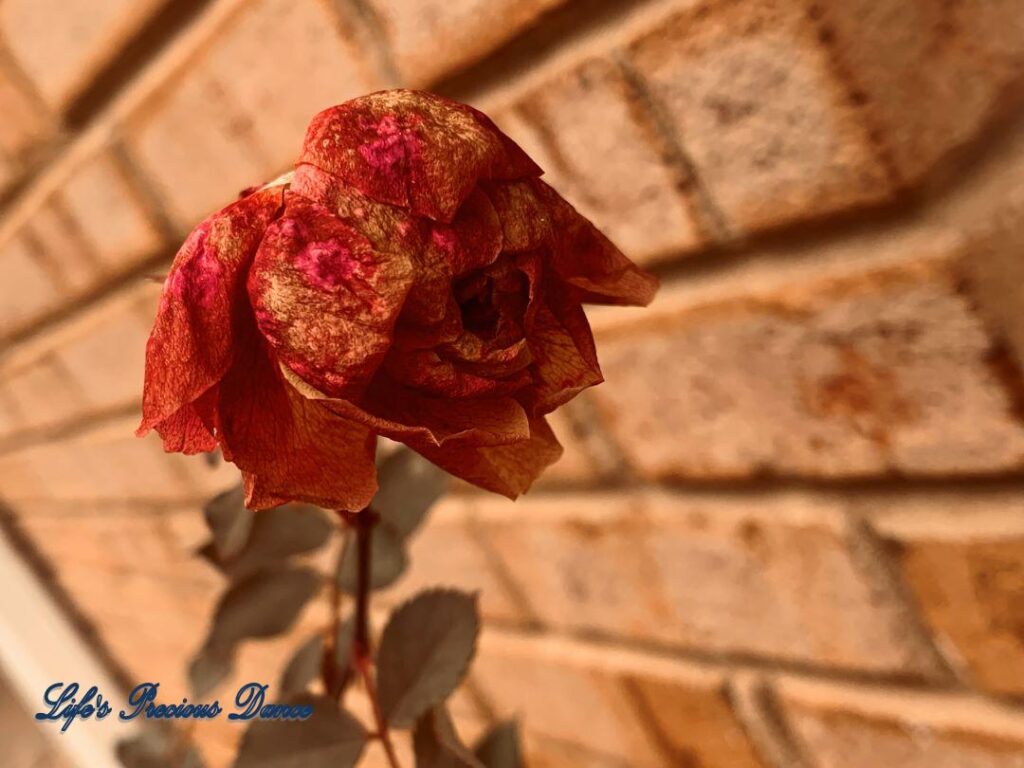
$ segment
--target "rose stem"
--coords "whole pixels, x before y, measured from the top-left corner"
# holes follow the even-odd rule
[[[372,708],[377,731],[375,735],[379,738],[392,768],[400,768],[389,734],[387,723],[382,713],[374,681],[372,666],[372,651],[369,638],[368,619],[371,573],[372,539],[372,530],[378,519],[377,513],[367,507],[349,519],[350,525],[355,528],[357,557],[357,579],[355,620],[353,651],[357,671],[362,677]]]

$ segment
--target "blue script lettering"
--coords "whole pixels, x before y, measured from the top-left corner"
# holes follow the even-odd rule
[[[96,686],[89,687],[79,702],[76,697],[80,689],[79,683],[71,683],[66,686],[59,682],[50,686],[44,693],[44,703],[50,706],[49,712],[36,713],[34,717],[39,721],[54,721],[63,719],[64,723],[61,729],[61,733],[65,732],[76,718],[88,719],[94,715],[98,721],[111,714],[110,704],[100,695]]]
[[[129,693],[128,706],[135,708],[130,711],[122,710],[119,714],[119,718],[124,721],[132,720],[142,714],[148,719],[211,719],[216,717],[223,711],[218,701],[207,704],[196,704],[188,702],[187,698],[183,699],[180,704],[162,704],[155,702],[159,683],[146,682],[138,685]]]
[[[229,713],[228,720],[251,720],[257,718],[263,720],[306,720],[312,715],[313,709],[311,705],[299,705],[291,706],[265,702],[268,685],[251,682],[241,687],[235,698],[235,705],[241,711],[236,713]]]

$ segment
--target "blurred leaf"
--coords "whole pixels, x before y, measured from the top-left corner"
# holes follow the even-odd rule
[[[305,605],[322,587],[322,576],[314,570],[304,567],[287,567],[279,570],[262,571],[232,586],[218,603],[207,642],[207,647],[225,653],[243,639],[271,637],[283,633],[291,627]]]
[[[382,589],[394,583],[407,568],[408,558],[401,538],[389,524],[382,520],[371,530],[370,589],[375,590]],[[347,536],[338,561],[337,574],[338,583],[341,590],[348,594],[355,594],[357,590],[358,569],[357,540],[355,534]]]
[[[223,559],[234,557],[244,546],[249,537],[253,522],[254,513],[245,507],[245,495],[243,487],[240,483],[233,488],[217,495],[205,505],[203,511],[206,522],[213,536],[213,540],[217,554]]]
[[[116,745],[116,755],[124,768],[203,768],[204,764],[200,754],[194,745],[181,740],[180,734],[170,733],[162,729],[146,728],[136,735],[119,741]]]
[[[306,691],[311,683],[318,679],[323,672],[324,652],[324,633],[316,633],[307,639],[294,653],[283,672],[279,686],[281,697],[293,696]],[[335,642],[334,662],[338,673],[337,678],[342,680],[350,662],[351,648],[354,635],[354,621],[350,618],[338,624]]]
[[[505,721],[496,725],[486,734],[479,739],[474,749],[474,753],[485,768],[525,768],[521,749],[518,725],[516,721]]]
[[[232,649],[215,648],[205,645],[190,662],[188,672],[191,694],[196,699],[201,699],[214,690],[233,672],[234,662]]]
[[[353,616],[341,622],[338,628],[335,643],[335,662],[338,673],[337,678],[339,682],[338,689],[330,692],[337,697],[350,679],[350,671],[353,643],[355,635],[355,622]]]
[[[309,685],[320,676],[323,662],[324,648],[324,639],[322,633],[317,633],[310,637],[296,650],[283,671],[279,685],[279,693],[281,698],[289,697],[306,691]]]
[[[336,702],[328,697],[302,694],[281,702],[290,705],[312,705],[313,713],[309,720],[299,721],[255,720],[244,734],[234,768],[348,768],[355,765],[365,745],[367,737],[363,727],[348,713],[340,709]]]
[[[254,513],[251,530],[243,547],[231,558],[217,557],[218,551],[208,543],[196,553],[209,561],[231,579],[238,581],[267,566],[284,560],[292,556],[312,551],[324,545],[329,539],[335,527],[324,511],[309,505],[294,504],[265,510]]]
[[[444,700],[454,690],[465,673],[474,653],[479,624],[476,596],[454,590],[434,589],[420,594],[401,605],[392,615],[382,634],[378,657],[378,680],[381,709],[388,722],[398,728],[410,727],[428,708]]]
[[[429,709],[417,722],[413,736],[414,749],[416,760],[416,768],[484,768],[483,764],[463,745],[456,732],[444,704]]]
[[[450,478],[448,474],[411,450],[403,448],[388,456],[381,464],[378,471],[379,490],[371,503],[372,508],[380,514],[384,520],[390,524],[401,539],[407,538],[422,521],[427,511],[448,489]]]

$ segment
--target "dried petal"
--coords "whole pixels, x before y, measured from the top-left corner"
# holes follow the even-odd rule
[[[528,439],[508,445],[478,447],[464,444],[456,444],[439,447],[407,441],[410,446],[426,458],[454,475],[484,489],[501,494],[513,499],[526,492],[543,470],[560,458],[563,450],[543,416],[529,421],[530,434]]]
[[[236,360],[222,382],[217,412],[217,425],[224,456],[246,473],[247,507],[258,508],[277,505],[286,500],[299,500],[330,508],[356,510],[365,507],[376,492],[375,465],[375,434],[364,425],[341,417],[321,402],[305,398],[284,380],[265,343],[253,334],[239,350]]]
[[[309,163],[333,174],[375,200],[409,208],[414,214],[449,222],[480,179],[514,179],[541,175],[540,169],[483,114],[467,106],[433,94],[407,90],[394,90],[374,93],[328,109],[314,117],[307,132],[300,162]]]
[[[282,189],[276,188],[254,193],[213,215],[195,229],[178,252],[164,286],[155,323],[147,345],[142,421],[137,432],[140,436],[170,418],[217,383],[231,365],[236,345],[235,322],[240,312],[248,312],[244,289],[246,274],[265,230],[281,207]],[[167,427],[168,440],[173,445],[184,438],[183,424],[193,431],[194,423],[179,417],[178,423]]]
[[[249,280],[249,292],[260,330],[281,360],[317,388],[336,396],[355,397],[364,389],[376,371],[390,347],[394,326],[413,279],[412,265],[404,253],[380,253],[367,239],[321,206],[296,195],[289,195],[282,216],[269,227],[258,251]]]

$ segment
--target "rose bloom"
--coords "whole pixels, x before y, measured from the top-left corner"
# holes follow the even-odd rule
[[[427,93],[399,90],[372,94],[323,111],[312,120],[294,174],[247,193],[197,226],[180,249],[164,285],[147,351],[141,435],[155,428],[167,450],[191,454],[219,449],[243,472],[248,506],[258,509],[295,500],[354,511],[367,506],[376,490],[375,445],[378,434],[402,442],[442,468],[478,486],[512,497],[524,492],[562,450],[543,416],[603,379],[582,303],[645,305],[655,295],[656,280],[638,268],[540,178],[542,170],[483,114],[467,106]]]

